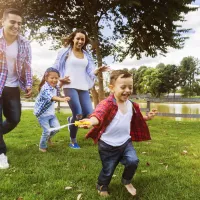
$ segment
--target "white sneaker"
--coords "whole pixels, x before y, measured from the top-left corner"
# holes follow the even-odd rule
[[[5,169],[9,168],[8,159],[7,161],[7,156],[3,153],[1,154],[0,155],[0,169]]]

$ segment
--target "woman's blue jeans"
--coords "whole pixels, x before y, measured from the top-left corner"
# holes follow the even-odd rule
[[[54,115],[49,115],[51,116],[39,117],[38,120],[43,130],[42,135],[40,141],[39,147],[42,149],[46,149],[47,147],[47,140],[54,136],[58,131],[59,130],[55,131],[49,132],[50,127],[51,128],[60,126],[59,122],[56,116]]]
[[[101,140],[99,140],[98,145],[99,154],[102,162],[102,166],[103,166],[98,178],[98,182],[97,187],[98,189],[101,188],[101,191],[107,191],[107,190],[115,169],[119,162],[124,165],[124,171],[122,175],[122,179],[121,180],[124,185],[130,184],[133,177],[136,171],[139,161],[132,143],[131,139],[130,138],[127,142],[120,146],[115,147],[107,144]]]
[[[91,99],[90,98],[89,91],[79,90],[72,88],[64,88],[64,92],[65,96],[67,96],[71,98],[69,102],[68,103],[72,113],[71,123],[73,123],[77,120],[79,120],[86,117],[91,114],[93,110],[92,105]],[[70,127],[69,125],[70,135],[70,136],[72,140],[75,139],[77,134],[78,128],[77,126],[71,125]]]
[[[5,154],[6,152],[6,145],[3,138],[3,135],[9,132],[15,128],[20,121],[21,113],[21,107],[20,96],[20,92],[18,87],[4,87],[2,94],[2,95],[0,98],[0,154],[3,153]],[[2,114],[3,115],[5,116],[5,120],[3,122],[3,118]]]

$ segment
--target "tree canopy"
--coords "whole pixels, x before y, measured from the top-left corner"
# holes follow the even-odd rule
[[[158,53],[165,54],[168,47],[177,48],[183,47],[186,38],[183,33],[188,32],[188,29],[183,29],[179,23],[179,22],[184,21],[184,14],[197,9],[188,5],[195,0],[108,0],[36,0],[22,0],[18,1],[14,0],[0,0],[0,13],[2,13],[5,8],[12,7],[20,9],[24,17],[25,26],[30,30],[30,36],[41,41],[51,38],[53,42],[59,41],[57,47],[61,45],[60,41],[61,37],[70,33],[73,28],[82,28],[86,30],[89,36],[93,41],[93,46],[95,50],[98,66],[102,66],[102,58],[111,55],[117,60],[122,61],[128,54],[130,57],[137,56],[139,59],[144,52],[148,56],[155,57]],[[103,87],[102,74],[99,74],[99,91],[100,99],[104,98],[103,91]],[[46,30],[42,32],[41,30]]]
[[[51,37],[54,39],[59,39],[63,36],[71,32],[73,28],[84,28],[92,39],[99,41],[102,57],[112,54],[119,60],[123,60],[127,55],[140,57],[142,52],[146,54],[146,55],[155,56],[159,53],[165,54],[167,51],[167,47],[181,48],[186,38],[181,34],[189,30],[183,29],[176,22],[184,20],[183,14],[186,14],[190,11],[194,11],[196,8],[188,6],[193,0],[137,0],[69,0],[71,1],[63,0],[39,0],[35,1],[23,0],[19,1],[13,0],[0,0],[0,13],[7,7],[15,7],[20,9],[24,16],[26,26],[31,30],[31,36],[39,40]],[[108,36],[104,30],[109,28],[110,26],[112,34]],[[39,34],[40,27],[46,27],[45,33]],[[116,46],[116,40],[121,41]]]

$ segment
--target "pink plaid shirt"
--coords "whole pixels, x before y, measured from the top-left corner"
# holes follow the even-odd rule
[[[16,65],[16,69],[18,77],[20,88],[25,91],[26,89],[26,87],[32,87],[32,78],[31,61],[32,57],[31,56],[31,51],[30,42],[20,35],[19,35],[17,39],[18,45],[18,51]],[[6,42],[4,38],[3,32],[3,28],[1,29],[0,30],[0,97],[2,94],[2,92],[7,78],[8,72],[6,60]]]

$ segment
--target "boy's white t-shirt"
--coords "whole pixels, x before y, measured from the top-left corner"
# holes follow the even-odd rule
[[[84,53],[84,59],[77,58],[74,54],[73,51],[72,51],[66,61],[65,66],[65,76],[69,76],[71,81],[71,83],[63,85],[63,88],[73,88],[81,90],[88,90],[89,88],[89,86],[86,77],[86,68],[88,64],[88,60]]]
[[[16,65],[18,49],[18,44],[16,39],[12,44],[6,47],[6,58],[8,73],[7,78],[5,84],[5,86],[12,87],[18,87],[19,85],[18,77],[16,69]]]
[[[127,111],[124,115],[118,108],[118,110],[114,118],[108,126],[103,134],[102,134],[100,139],[106,143],[112,146],[120,146],[126,142],[130,137],[131,139],[130,132],[130,126],[133,113],[132,108],[132,103],[128,100],[125,102],[127,107]]]
[[[55,115],[55,102],[53,101],[51,106],[40,116],[43,117],[47,117],[45,116]],[[53,94],[53,96],[57,96],[57,90],[55,87],[52,92]]]

